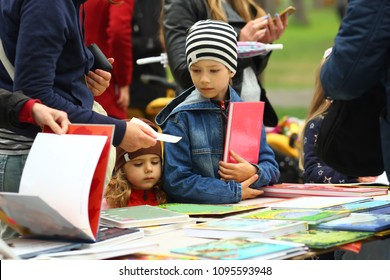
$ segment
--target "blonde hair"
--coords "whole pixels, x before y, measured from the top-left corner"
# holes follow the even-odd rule
[[[261,17],[266,15],[266,12],[253,0],[226,0],[226,2],[230,4],[233,9],[247,22],[256,18]],[[227,22],[227,16],[224,11],[222,7],[222,0],[207,0],[208,5],[210,10],[211,19]]]
[[[304,144],[304,135],[308,122],[322,115],[327,112],[331,104],[331,102],[325,98],[321,81],[320,76],[320,72],[322,66],[326,60],[324,57],[321,61],[320,66],[317,68],[314,88],[314,92],[309,108],[308,114],[305,120],[305,124],[302,129],[300,138],[301,140],[301,146],[302,148],[300,154],[300,161],[299,165],[301,169],[303,169],[304,163],[304,154],[303,150]]]
[[[109,207],[112,208],[127,207],[129,203],[131,192],[131,186],[122,167],[118,170],[109,183],[105,190],[104,196]],[[167,200],[165,192],[159,187],[159,183],[152,188],[156,196],[157,202],[159,204],[166,203]]]

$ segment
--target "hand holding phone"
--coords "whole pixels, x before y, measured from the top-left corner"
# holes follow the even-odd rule
[[[295,7],[291,6],[288,7],[279,13],[279,17],[283,17],[284,15],[288,16],[294,13],[295,13],[296,9]],[[274,19],[275,21],[275,18]]]
[[[113,70],[112,64],[109,62],[107,58],[96,44],[92,43],[94,44],[89,45],[88,48],[90,50],[94,57],[94,63],[91,69],[89,69],[93,71],[97,69],[101,69],[105,71],[110,72]]]

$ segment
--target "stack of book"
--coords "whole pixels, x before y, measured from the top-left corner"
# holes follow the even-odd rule
[[[198,258],[203,259],[226,260],[261,259],[284,259],[305,254],[307,251],[307,247],[303,244],[270,239],[252,239],[241,237],[243,238],[225,238],[191,246],[181,247],[172,249],[171,252],[174,253],[198,257]]]
[[[187,227],[183,229],[186,235],[195,237],[212,238],[228,238],[237,237],[260,238],[270,238],[289,233],[306,230],[307,226],[305,223],[296,221],[268,220],[245,219],[237,218],[228,218],[230,217],[206,222]]]
[[[388,194],[388,188],[380,188],[356,186],[351,185],[347,186],[340,185],[320,184],[301,184],[283,183],[270,186],[266,186],[261,188],[264,192],[264,196],[279,197],[290,197],[313,196],[336,196],[340,197],[344,196],[349,197],[368,197],[384,195]]]
[[[101,211],[101,222],[106,225],[119,227],[120,228],[138,227],[153,226],[157,226],[165,224],[183,223],[191,221],[189,215],[180,213],[166,209],[161,208],[156,206],[144,205],[139,205],[141,206],[136,206],[117,208],[106,209]]]

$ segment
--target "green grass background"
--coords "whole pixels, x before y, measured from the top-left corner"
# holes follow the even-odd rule
[[[340,22],[334,6],[327,6],[319,8],[313,7],[313,1],[307,0],[306,4],[308,21],[307,25],[300,24],[295,20],[294,15],[290,16],[288,27],[280,39],[274,43],[282,43],[285,49],[273,52],[263,76],[263,82],[266,89],[271,90],[302,90],[309,91],[313,89],[314,85],[315,75],[322,57],[325,50],[333,45],[333,41],[339,27]],[[307,107],[280,107],[276,106],[275,108],[279,116],[288,115],[300,118],[305,118],[307,113]],[[290,1],[281,1],[279,10],[288,5]]]

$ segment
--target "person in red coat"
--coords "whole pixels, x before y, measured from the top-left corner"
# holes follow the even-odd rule
[[[135,0],[129,0],[117,1],[119,4],[113,4],[105,1],[97,0],[89,0],[85,2],[81,16],[84,21],[85,42],[87,46],[93,43],[97,44],[106,57],[110,57],[114,58],[113,70],[110,85],[104,93],[99,96],[95,96],[95,100],[102,105],[108,115],[116,118],[123,119],[127,118],[127,108],[130,102],[130,96],[129,87],[131,80],[133,67],[132,56],[132,44],[131,40],[132,32],[131,24]]]
[[[114,175],[105,190],[104,198],[103,209],[142,205],[150,205],[155,206],[166,202],[166,193],[160,188],[162,173],[162,149],[161,142],[157,141],[156,145],[148,148],[143,148],[131,153],[126,151],[119,147],[117,148],[117,152]],[[146,119],[141,119],[145,122],[157,131],[156,125]]]

